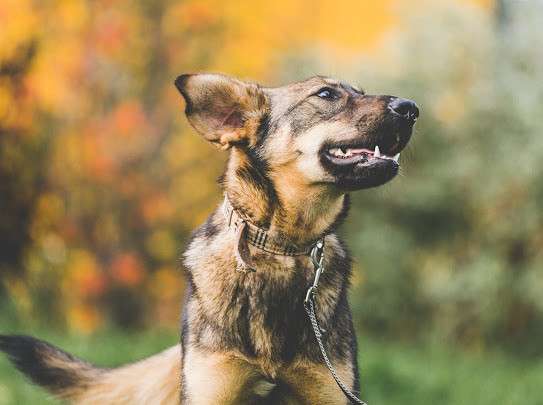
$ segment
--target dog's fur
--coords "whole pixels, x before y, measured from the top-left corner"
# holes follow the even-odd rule
[[[369,96],[351,86],[329,78],[317,77],[278,88],[265,88],[220,75],[198,74],[180,76],[175,83],[186,102],[186,115],[195,129],[211,142],[231,151],[222,182],[225,194],[235,209],[253,224],[269,230],[270,234],[301,246],[324,236],[325,242],[324,271],[316,297],[316,308],[328,353],[341,378],[355,393],[359,393],[359,383],[356,342],[347,295],[352,259],[334,232],[348,211],[348,191],[384,184],[396,175],[399,166],[390,159],[371,158],[347,165],[327,153],[333,147],[361,147],[373,150],[377,144],[385,155],[393,156],[404,148],[410,137],[414,120],[410,121],[389,106],[397,98],[389,96]],[[228,226],[221,210],[217,209],[194,234],[185,254],[185,264],[189,285],[182,323],[182,343],[148,359],[116,369],[99,369],[34,338],[17,336],[0,336],[0,347],[23,373],[58,396],[81,404],[167,404],[180,402],[184,404],[347,404],[348,400],[336,385],[323,361],[303,308],[304,293],[314,277],[314,269],[309,256],[275,256],[250,245],[251,260],[256,271],[247,273],[237,271],[236,236]]]

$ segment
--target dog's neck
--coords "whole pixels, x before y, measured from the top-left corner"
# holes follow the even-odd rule
[[[296,244],[305,244],[318,238],[332,230],[346,212],[347,206],[344,194],[332,191],[325,185],[311,185],[303,184],[300,176],[269,172],[263,163],[243,152],[233,147],[223,180],[225,191],[231,203],[237,211],[254,224],[268,230],[272,234]]]

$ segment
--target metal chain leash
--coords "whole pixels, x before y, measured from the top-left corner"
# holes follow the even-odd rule
[[[311,252],[311,258],[315,268],[315,277],[312,285],[308,288],[304,302],[304,306],[312,327],[316,339],[325,363],[337,384],[344,394],[351,402],[356,404],[367,405],[367,403],[361,400],[354,395],[342,381],[334,368],[326,352],[322,339],[322,330],[319,325],[316,315],[314,297],[315,297],[321,274],[324,270],[323,262],[324,256],[324,240],[319,240]]]

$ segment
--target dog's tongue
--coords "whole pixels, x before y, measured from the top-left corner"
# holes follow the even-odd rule
[[[361,153],[369,154],[373,155],[373,152],[367,149],[363,148],[358,148],[360,149],[350,149],[350,151],[354,154],[363,154]]]

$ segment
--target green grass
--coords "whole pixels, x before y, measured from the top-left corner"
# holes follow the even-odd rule
[[[441,347],[417,347],[379,342],[360,337],[360,357],[363,397],[371,405],[381,404],[424,405],[498,405],[543,405],[543,361],[520,361],[501,354],[491,353],[474,355]],[[161,331],[132,334],[115,331],[111,331],[90,337],[60,335],[48,332],[39,335],[44,338],[72,353],[100,365],[113,366],[145,357],[175,343],[177,339],[175,332]],[[0,355],[0,405],[15,404],[53,404],[58,403],[46,397],[43,391],[27,383],[22,376],[15,372],[6,359]]]
[[[459,405],[543,405],[543,361],[522,361],[497,353],[471,354],[441,347],[408,347],[396,344],[387,344],[363,340],[359,352],[363,397],[372,405],[378,404]]]

